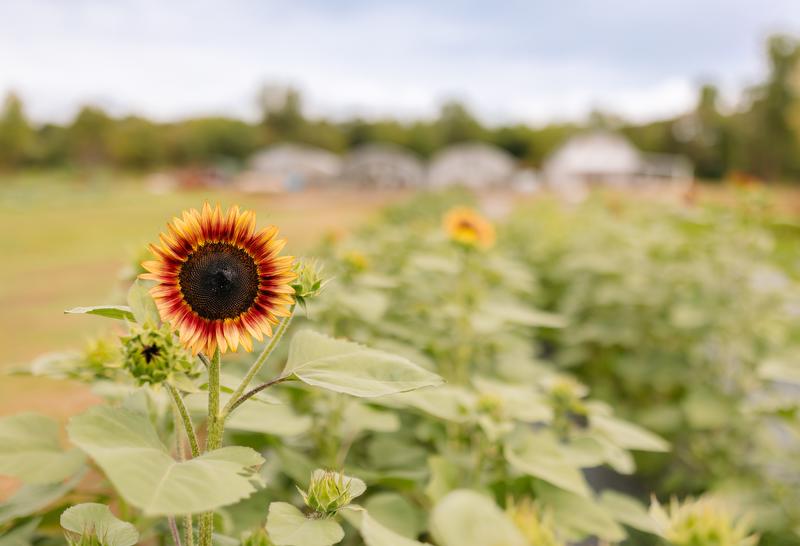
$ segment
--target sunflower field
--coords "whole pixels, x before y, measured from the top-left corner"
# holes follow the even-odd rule
[[[799,225],[777,219],[764,195],[750,191],[731,205],[673,205],[600,194],[577,206],[542,197],[512,206],[494,207],[466,193],[423,194],[385,210],[352,233],[329,232],[305,258],[286,257],[277,227],[260,225],[251,211],[207,205],[177,215],[129,275],[127,301],[69,309],[68,314],[106,316],[113,333],[80,351],[45,355],[15,373],[84,382],[105,402],[71,418],[64,429],[48,417],[29,412],[0,418],[0,472],[24,484],[0,506],[0,546],[37,544],[128,546],[136,544],[291,546],[565,546],[575,544],[654,546],[784,546],[800,544],[800,342]],[[481,211],[504,208],[500,219]]]

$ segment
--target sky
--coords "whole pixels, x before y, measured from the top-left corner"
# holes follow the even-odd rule
[[[132,113],[164,120],[219,114],[255,119],[257,90],[264,84],[293,85],[302,91],[308,114],[341,119],[352,115],[409,119],[433,116],[446,99],[461,99],[486,123],[541,123],[582,119],[592,110],[599,109],[639,122],[683,112],[695,102],[699,83],[712,82],[720,86],[729,103],[765,75],[764,41],[771,32],[800,33],[800,0],[409,0],[392,2],[379,0],[0,0],[0,95],[13,90],[23,97],[28,112],[36,121],[67,121],[82,104],[96,103],[119,115]]]

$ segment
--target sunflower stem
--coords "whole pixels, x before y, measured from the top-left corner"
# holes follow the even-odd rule
[[[193,519],[191,514],[185,516],[183,521],[185,541],[187,546],[194,546],[194,538]]]
[[[221,419],[224,421],[233,409],[234,409],[248,398],[259,392],[248,393],[248,396],[242,400],[242,396],[246,389],[264,365],[286,331],[294,315],[295,305],[292,305],[289,311],[289,316],[285,317],[275,331],[270,341],[254,362],[243,379],[226,404],[222,412]]]
[[[281,376],[261,384],[251,389],[243,395],[230,406],[229,413],[232,412],[243,403],[260,392],[274,385],[281,383],[290,379],[290,376]]]
[[[178,530],[175,518],[173,517],[169,517],[168,520],[169,525],[173,541],[175,546],[182,546],[182,544]]]
[[[189,441],[192,457],[198,457],[200,454],[199,445],[195,431],[189,414],[181,395],[173,385],[166,383],[167,388],[171,395],[174,403],[184,427],[186,435]]]
[[[208,405],[208,433],[206,441],[206,453],[221,447],[224,429],[224,421],[220,413],[220,364],[221,356],[218,347],[210,361],[208,386],[209,390]],[[212,540],[214,524],[214,511],[202,513],[200,520],[200,546],[212,546]]]

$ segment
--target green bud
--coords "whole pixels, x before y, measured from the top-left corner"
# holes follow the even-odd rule
[[[191,356],[178,341],[167,325],[159,327],[147,325],[140,327],[135,327],[130,335],[122,338],[123,356],[123,366],[136,378],[140,385],[163,383],[175,374],[191,374],[194,366]]]
[[[711,497],[702,497],[698,499],[687,498],[682,503],[673,497],[668,507],[662,507],[654,497],[650,509],[650,515],[654,522],[659,535],[674,546],[755,546],[758,542],[758,536],[750,533],[750,523],[742,517],[736,520],[721,502]]]
[[[563,546],[564,542],[557,535],[551,514],[542,510],[540,506],[529,498],[523,498],[519,503],[510,498],[506,510],[511,519],[530,544],[538,546]]]
[[[481,413],[486,414],[497,420],[502,420],[504,413],[504,401],[500,396],[493,394],[485,393],[480,396],[477,401],[477,410]]]
[[[320,294],[329,280],[323,277],[323,267],[316,259],[302,259],[296,261],[294,267],[294,271],[297,275],[296,279],[293,281],[292,286],[295,292],[294,296],[297,304],[304,308],[308,300]]]
[[[307,492],[300,490],[306,505],[318,514],[322,516],[334,514],[337,510],[347,505],[356,497],[363,493],[366,488],[363,482],[355,478],[350,478],[339,472],[318,469],[313,472],[310,484]]]

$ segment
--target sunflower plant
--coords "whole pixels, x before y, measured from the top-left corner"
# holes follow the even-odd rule
[[[226,445],[226,424],[235,430],[244,423],[280,419],[279,401],[265,392],[280,383],[362,397],[391,395],[439,385],[442,378],[402,357],[304,329],[293,335],[282,368],[267,379],[259,375],[282,341],[299,303],[316,297],[325,284],[313,262],[296,264],[293,257],[280,255],[284,244],[273,225],[257,231],[255,214],[232,207],[226,212],[207,204],[200,210],[191,209],[172,221],[151,250],[154,258],[143,263],[145,272],[129,291],[128,304],[74,308],[67,313],[98,315],[122,321],[127,332],[119,334],[117,347],[102,373],[85,374],[86,359],[71,357],[66,364],[45,369],[92,381],[107,401],[70,420],[66,431],[73,448],[62,449],[56,423],[41,415],[25,414],[0,419],[0,473],[16,477],[26,484],[1,510],[0,525],[7,535],[34,536],[39,519],[25,519],[71,491],[78,491],[87,471],[96,467],[114,489],[113,499],[130,522],[118,520],[104,504],[83,504],[64,511],[61,521],[67,543],[129,546],[145,536],[170,536],[176,545],[240,542],[214,533],[225,517],[219,510],[263,491],[272,468],[265,467],[264,450],[242,445]],[[345,507],[363,522],[371,521],[366,510],[350,502],[365,490],[364,481],[326,470],[309,472],[311,485],[303,495],[308,513],[276,500],[260,509],[267,522],[243,535],[243,543],[323,545],[338,543],[345,534],[337,520]],[[254,349],[259,343],[263,346],[243,373],[223,365],[223,355]],[[372,521],[364,532],[379,532],[391,537],[393,532]]]

